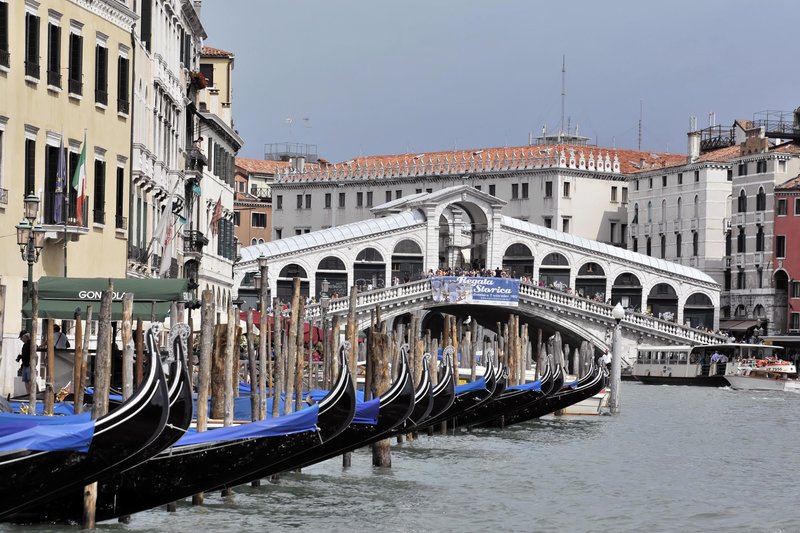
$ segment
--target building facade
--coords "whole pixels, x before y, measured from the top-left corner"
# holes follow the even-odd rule
[[[782,297],[784,290],[786,297],[786,325],[785,332],[796,335],[800,334],[800,175],[775,188],[775,215],[774,220],[775,242],[772,261],[775,269],[775,288]],[[779,301],[776,307],[780,308],[783,302]]]

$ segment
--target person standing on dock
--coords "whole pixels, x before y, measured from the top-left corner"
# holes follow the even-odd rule
[[[22,351],[17,357],[16,360],[21,363],[21,376],[27,392],[30,396],[31,386],[31,370],[30,361],[31,341],[31,337],[29,332],[25,330],[22,330],[19,335],[19,340],[23,342]]]

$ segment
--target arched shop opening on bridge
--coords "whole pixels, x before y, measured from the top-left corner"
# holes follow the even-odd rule
[[[325,279],[329,284],[329,295],[344,296],[348,294],[348,274],[344,262],[336,256],[328,256],[321,260],[318,265],[315,280],[315,294],[318,299],[322,291],[322,284]]]
[[[626,272],[617,276],[612,286],[611,305],[615,305],[619,303],[626,309],[637,311],[641,309],[643,288],[638,277],[631,273]]]
[[[594,262],[588,262],[581,266],[576,277],[575,288],[577,294],[583,297],[605,302],[606,298],[606,277],[603,268],[598,264]]]
[[[277,292],[276,296],[285,302],[291,301],[293,288],[293,279],[298,276],[301,280],[300,289],[301,296],[305,297],[309,297],[309,282],[306,271],[299,265],[293,263],[285,266],[280,272],[277,282]]]
[[[683,320],[685,325],[689,325],[692,327],[700,327],[713,328],[714,320],[714,307],[712,301],[707,295],[700,293],[693,293],[688,297],[684,306]]]
[[[353,266],[354,272],[354,281],[359,291],[370,290],[374,288],[381,288],[385,286],[386,266],[384,259],[380,252],[376,248],[369,247],[360,251],[357,256]]]
[[[570,266],[566,257],[559,253],[554,252],[547,255],[543,260],[539,270],[539,279],[546,287],[563,285],[564,286],[569,286],[570,280]]]
[[[647,312],[656,317],[668,320],[676,320],[678,312],[678,297],[676,291],[670,284],[664,283],[659,283],[652,288],[648,296],[647,305]]]
[[[514,277],[526,276],[532,278],[534,271],[534,258],[531,249],[527,246],[519,242],[508,247],[505,252],[502,261],[502,268]]]
[[[438,257],[439,267],[445,268],[476,269],[489,267],[493,268],[498,265],[487,265],[488,220],[485,212],[475,203],[468,201],[467,195],[461,195],[460,199],[447,205],[439,217],[439,244]]]
[[[399,242],[395,247],[393,252],[391,261],[392,267],[392,277],[400,283],[404,283],[421,278],[424,274],[424,257],[421,247],[414,240],[406,239]]]

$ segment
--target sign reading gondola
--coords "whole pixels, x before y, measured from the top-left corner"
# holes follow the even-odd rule
[[[434,302],[439,303],[491,305],[517,307],[519,300],[519,280],[507,278],[451,276],[435,277],[430,279]]]

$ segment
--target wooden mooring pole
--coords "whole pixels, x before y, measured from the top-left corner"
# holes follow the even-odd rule
[[[214,339],[214,322],[215,316],[213,299],[211,290],[207,289],[202,292],[201,314],[200,349],[198,364],[197,407],[197,432],[207,431],[208,407],[208,400],[211,377],[211,358]],[[204,501],[204,493],[193,494],[192,505],[202,505]]]

